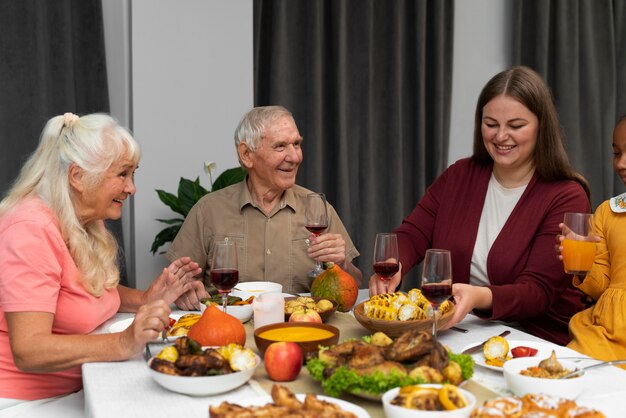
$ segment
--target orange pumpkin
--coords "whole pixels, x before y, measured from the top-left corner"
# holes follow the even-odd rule
[[[188,332],[188,337],[197,341],[203,346],[221,346],[233,343],[244,346],[246,339],[246,332],[244,327],[240,320],[228,314],[223,312],[215,306],[208,306],[205,310],[200,320],[191,327]]]
[[[348,312],[354,305],[358,296],[358,285],[355,279],[336,264],[329,262],[325,271],[315,278],[311,285],[311,296],[318,297],[334,300],[338,305],[338,310],[342,312]]]

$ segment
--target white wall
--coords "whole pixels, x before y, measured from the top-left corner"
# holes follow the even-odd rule
[[[453,73],[450,138],[448,162],[450,164],[461,158],[471,156],[473,144],[474,116],[476,102],[483,87],[493,75],[510,66],[509,51],[506,46],[510,44],[509,16],[511,8],[511,0],[455,0],[455,7]]]
[[[129,234],[134,235],[136,273],[128,272],[136,278],[136,286],[144,290],[167,263],[163,255],[153,256],[149,251],[154,237],[166,225],[156,222],[156,218],[173,218],[177,215],[159,201],[155,189],[162,189],[175,193],[181,176],[194,179],[199,175],[205,187],[209,188],[209,181],[203,170],[203,161],[214,161],[218,164],[217,173],[237,165],[233,137],[234,130],[240,118],[253,104],[252,2],[245,0],[190,0],[170,1],[134,0],[130,3],[129,18],[131,54],[130,77],[131,126],[135,137],[142,147],[143,155],[136,176],[137,193],[134,199],[134,221]],[[115,26],[125,24],[118,14],[125,8],[118,4],[102,8],[116,16],[105,16],[106,31],[124,29]],[[112,101],[112,113],[123,112],[123,104]],[[111,36],[113,45],[106,45],[119,51],[125,49]],[[124,83],[119,81],[110,90],[122,87]],[[126,3],[126,0],[112,0],[118,3]]]

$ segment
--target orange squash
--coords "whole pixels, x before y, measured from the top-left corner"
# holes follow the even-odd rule
[[[240,320],[228,314],[223,312],[215,306],[208,306],[199,321],[192,326],[189,330],[187,336],[197,341],[203,346],[221,346],[233,343],[243,346],[246,340],[246,332],[244,327]]]
[[[338,305],[338,310],[342,312],[348,312],[354,305],[358,296],[358,285],[355,279],[336,264],[332,263],[327,263],[327,269],[315,278],[311,285],[311,296],[318,297],[334,300]]]

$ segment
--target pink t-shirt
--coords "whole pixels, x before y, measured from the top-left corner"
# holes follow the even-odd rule
[[[46,398],[74,392],[82,388],[81,370],[79,366],[60,372],[39,374],[20,371],[16,368],[10,346],[5,312],[49,312],[54,314],[52,334],[88,334],[116,313],[121,305],[117,289],[108,290],[100,297],[95,297],[86,291],[79,280],[80,274],[63,240],[54,215],[40,199],[28,198],[0,219],[0,397],[30,400]]]

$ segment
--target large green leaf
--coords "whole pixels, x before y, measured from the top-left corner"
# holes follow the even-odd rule
[[[173,210],[175,212],[184,216],[187,214],[182,213],[180,208],[179,201],[178,197],[170,193],[163,190],[157,189],[156,191],[160,200]]]
[[[209,192],[209,191],[204,188],[200,185],[198,176],[195,181],[192,181],[181,177],[178,190],[178,199],[181,211],[182,214],[186,217],[192,207],[198,200]]]
[[[240,166],[233,168],[229,169],[220,174],[213,184],[212,189],[213,192],[223,188],[239,182],[245,179],[246,173],[245,169]]]
[[[159,219],[157,218],[156,220],[163,223],[171,225],[179,224],[182,225],[182,224],[184,221],[185,220],[180,218],[166,219]]]
[[[153,256],[159,248],[166,243],[173,241],[179,230],[182,224],[178,224],[166,228],[159,232],[156,236],[152,244],[151,249]]]

